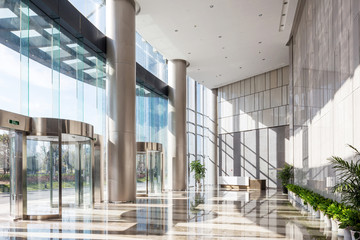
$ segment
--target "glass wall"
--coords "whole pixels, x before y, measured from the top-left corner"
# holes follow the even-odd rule
[[[81,12],[92,24],[98,28],[101,32],[106,33],[106,9],[105,0],[85,0],[87,1],[81,0],[69,0],[69,2]]]
[[[162,143],[164,150],[164,159],[166,159],[167,141],[167,114],[168,100],[147,89],[140,85],[136,85],[136,142],[151,142]],[[166,183],[167,177],[167,164],[165,160],[164,165],[165,176],[164,180]]]
[[[18,0],[5,0],[0,2],[0,58],[1,62],[0,71],[0,109],[35,117],[50,117],[84,121],[95,126],[95,133],[105,135],[105,60],[83,44],[80,40],[75,38],[37,8],[32,6],[31,8],[22,1]]]
[[[154,48],[142,38],[140,34],[136,32],[136,61],[147,70],[157,77],[161,80],[167,83],[168,81],[167,70],[167,64],[165,58]]]
[[[207,170],[205,178],[201,184],[212,185],[217,176],[214,175],[216,166],[215,156],[216,144],[216,126],[215,122],[216,120],[213,113],[217,107],[212,104],[211,98],[213,94],[211,90],[198,83],[189,77],[187,79],[187,147],[188,169],[188,187],[195,187],[194,173],[190,172],[190,163],[195,160],[200,160]]]

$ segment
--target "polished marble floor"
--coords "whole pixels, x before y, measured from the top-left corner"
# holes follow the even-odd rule
[[[190,191],[186,192],[170,192],[155,196],[138,198],[136,203],[112,204],[96,204],[94,209],[79,209],[63,208],[63,219],[40,221],[10,221],[6,213],[9,204],[5,201],[0,201],[0,239],[333,239],[338,239],[336,235],[324,230],[324,225],[320,220],[312,218],[294,208],[287,200],[287,196],[273,190],[263,191],[225,191],[209,189],[201,192]]]

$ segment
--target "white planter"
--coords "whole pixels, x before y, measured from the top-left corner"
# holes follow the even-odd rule
[[[350,230],[347,228],[344,229],[344,235],[343,233],[344,238],[342,239],[347,240],[351,240],[352,239]]]
[[[324,220],[325,215],[321,210],[320,213],[320,220]]]
[[[340,236],[344,236],[345,229],[341,228],[338,228],[337,235]]]
[[[314,212],[315,219],[316,218],[320,218],[320,210],[318,210]]]
[[[324,220],[325,224],[325,228],[330,229],[331,229],[331,222],[330,218],[326,215],[325,214]]]
[[[331,226],[332,232],[337,232],[339,228],[339,222],[338,221],[331,218]]]
[[[352,240],[359,240],[360,238],[360,237],[356,238],[355,238],[354,234],[357,232],[352,230],[350,231],[351,233]],[[360,235],[360,232],[358,232],[359,233]]]
[[[309,204],[308,203],[308,208],[309,214],[313,215],[314,211],[313,207]]]

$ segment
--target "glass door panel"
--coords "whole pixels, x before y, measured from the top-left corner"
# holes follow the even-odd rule
[[[138,152],[136,156],[136,170],[137,188],[137,192],[140,193],[146,193],[146,188],[147,180],[146,182],[147,172],[146,153],[142,152]]]
[[[161,182],[161,153],[156,151],[149,152],[149,184],[148,182],[149,189],[149,193],[161,193],[161,187],[162,189]]]
[[[0,215],[5,218],[8,218],[9,214],[13,217],[14,209],[15,204],[12,197],[16,192],[15,186],[11,183],[13,179],[15,179],[16,174],[11,171],[14,169],[12,165],[16,161],[11,161],[15,158],[13,156],[15,152],[10,149],[15,146],[15,142],[13,140],[12,135],[10,131],[0,129],[0,205]]]
[[[27,204],[26,215],[51,215],[60,214],[59,205],[59,138],[56,136],[27,136],[27,175],[26,179],[27,195]]]
[[[90,207],[92,202],[92,181],[91,160],[91,145],[90,141],[86,141],[82,143],[81,144],[81,152],[80,167],[81,165],[80,179],[81,185],[80,183],[81,188],[80,192],[82,201],[81,204],[86,207]]]
[[[71,205],[75,205],[77,197],[76,196],[76,192],[75,188],[76,184],[76,172],[78,172],[79,152],[78,154],[79,149],[78,144],[64,141],[62,143],[62,203],[64,207],[70,206]]]
[[[62,134],[62,174],[63,178],[62,185],[63,189],[62,193],[63,199],[63,206],[84,206],[89,207],[92,203],[92,160],[91,141],[87,138],[79,136],[66,134]]]

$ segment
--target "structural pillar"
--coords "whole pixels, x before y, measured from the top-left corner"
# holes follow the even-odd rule
[[[124,202],[136,200],[136,141],[135,137],[136,127],[135,117],[136,95],[135,91],[136,85],[136,80],[135,73],[136,69],[135,48],[135,0],[106,0],[106,7],[107,45],[107,74],[108,78],[107,87],[107,128],[108,172],[108,198],[109,202]]]
[[[176,191],[181,191],[186,190],[187,169],[186,146],[186,68],[187,62],[183,60],[178,59],[169,61],[168,68],[168,79],[169,85],[173,88],[169,95],[170,104],[170,108],[173,112],[170,116],[170,125],[176,134],[173,138],[173,150],[169,149],[170,157],[172,157],[172,170],[173,175],[172,180],[173,180],[172,189]],[[170,156],[171,152],[176,155],[174,157]]]

